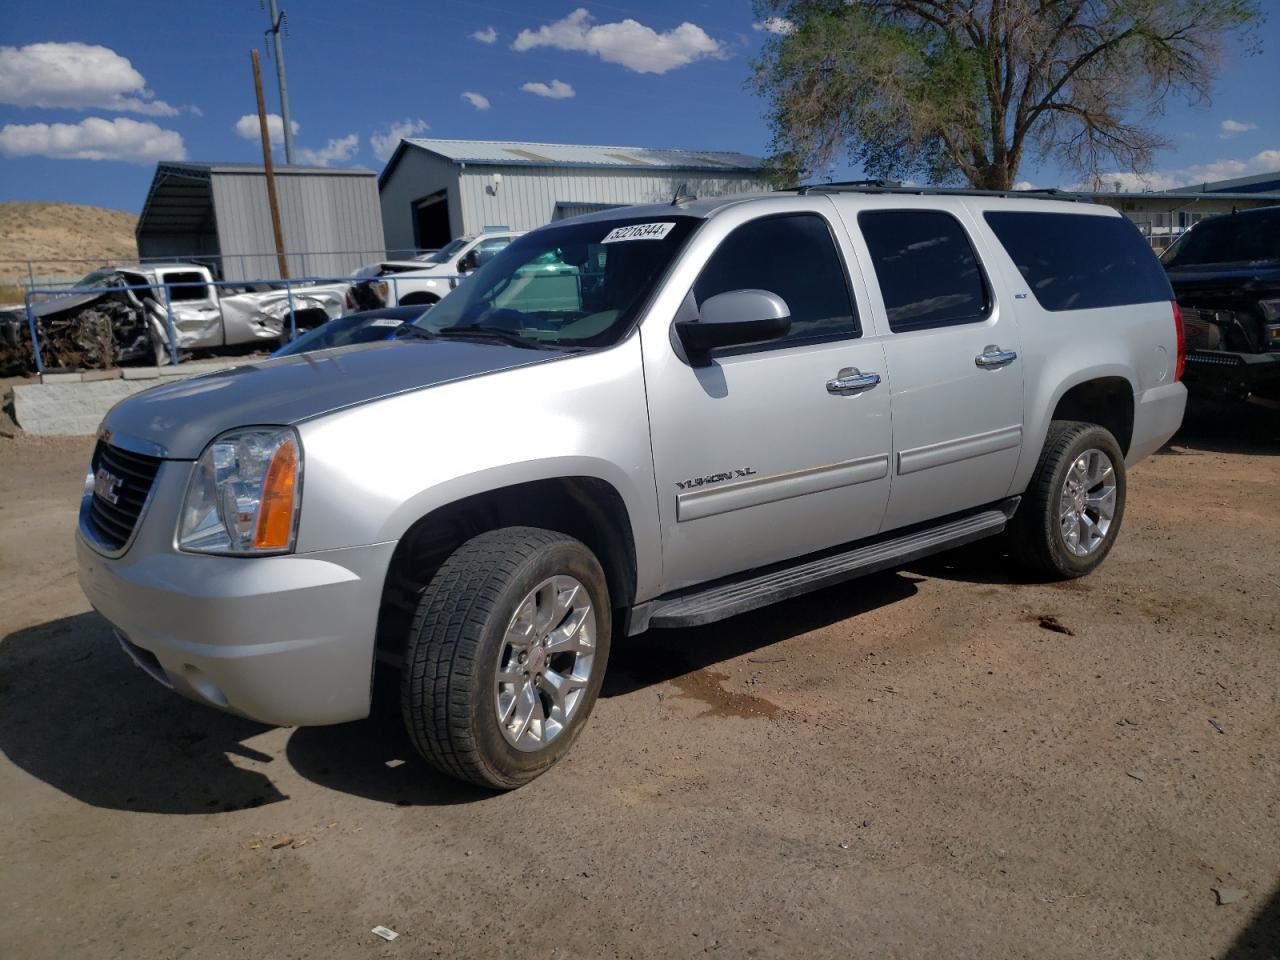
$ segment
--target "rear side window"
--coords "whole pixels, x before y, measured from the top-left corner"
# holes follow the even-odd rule
[[[804,341],[844,338],[859,335],[843,264],[825,220],[816,214],[796,214],[762,218],[739,226],[722,241],[694,284],[694,297],[699,305],[717,294],[740,289],[762,289],[777,294],[788,304],[792,321],[789,335],[766,344],[767,348]]]
[[[169,272],[162,276],[163,282],[170,285],[169,290],[171,300],[175,302],[182,301],[198,301],[208,299],[208,292],[204,275],[196,272]]]
[[[980,321],[989,314],[990,298],[986,281],[966,232],[954,216],[938,211],[896,210],[892,211],[864,211],[858,215],[859,226],[868,246],[887,312],[890,328],[894,333]]]
[[[1174,296],[1162,266],[1135,226],[1125,218],[1083,214],[989,211],[983,215],[1044,310],[1057,311],[1099,308],[1172,300]]]

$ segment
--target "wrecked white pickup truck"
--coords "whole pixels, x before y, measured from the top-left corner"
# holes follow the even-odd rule
[[[44,366],[97,368],[134,363],[163,365],[172,362],[169,333],[171,319],[176,350],[183,353],[275,341],[289,334],[291,307],[298,332],[343,315],[354,307],[349,283],[251,289],[245,286],[218,286],[207,267],[190,262],[103,268],[77,281],[67,294],[38,298],[32,304]],[[0,369],[19,367],[35,369],[25,311],[19,311],[0,321]]]

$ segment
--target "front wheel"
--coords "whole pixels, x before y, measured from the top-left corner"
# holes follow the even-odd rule
[[[588,547],[566,535],[536,528],[510,527],[478,535],[458,548],[440,568],[423,594],[410,631],[401,686],[401,700],[406,726],[417,749],[433,766],[457,778],[494,789],[514,789],[546,771],[565,755],[587,721],[600,689],[609,650],[611,615],[605,575]]]
[[[1035,473],[1009,528],[1009,542],[1013,556],[1037,573],[1057,578],[1075,578],[1089,573],[1101,563],[1115,542],[1123,516],[1126,492],[1126,472],[1122,452],[1112,433],[1099,425],[1082,422],[1053,421]]]

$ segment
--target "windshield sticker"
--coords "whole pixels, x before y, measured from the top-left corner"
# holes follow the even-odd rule
[[[635,240],[662,240],[675,226],[675,222],[658,222],[652,223],[638,224],[614,228],[604,237],[601,243],[605,244],[616,242]]]
[[[369,326],[374,327],[399,327],[406,321],[396,318],[378,318],[370,322]]]

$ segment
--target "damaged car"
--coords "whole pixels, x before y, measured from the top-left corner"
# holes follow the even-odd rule
[[[1244,400],[1253,395],[1280,398],[1280,205],[1219,215],[1198,222],[1169,247],[1161,258],[1179,305],[1187,348],[1185,382],[1191,393],[1229,400]]]
[[[176,350],[182,353],[276,342],[291,334],[290,310],[295,331],[309,330],[353,309],[349,283],[256,288],[218,287],[208,267],[191,262],[158,265],[107,267],[92,272],[63,294],[33,301],[31,311],[37,327],[45,367],[105,368],[130,364],[169,364],[172,359],[169,330],[171,320]],[[0,368],[36,369],[25,314],[12,314],[0,330]]]

